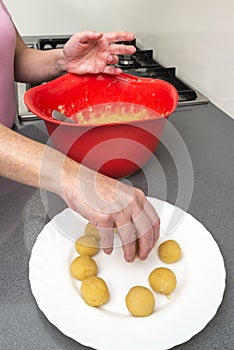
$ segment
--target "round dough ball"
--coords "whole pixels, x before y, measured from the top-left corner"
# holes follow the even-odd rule
[[[101,237],[97,228],[93,224],[89,223],[88,223],[85,228],[84,234],[85,233],[86,235],[90,235],[94,236],[97,241],[100,241],[101,239]],[[114,227],[113,230],[114,234],[118,234],[118,231],[117,227]]]
[[[94,236],[97,241],[100,241],[101,239],[98,229],[93,225],[90,223],[88,223],[85,228],[85,232],[84,230],[85,235],[90,235]]]
[[[153,294],[148,288],[141,286],[133,286],[129,291],[125,299],[126,305],[129,311],[133,316],[142,317],[149,316],[153,312],[155,304],[155,299]]]
[[[95,238],[91,235],[83,235],[85,236],[80,236],[76,241],[75,245],[77,252],[81,255],[86,255],[93,256],[97,254],[99,250],[98,244]]]
[[[161,260],[166,263],[174,263],[178,261],[181,257],[181,249],[179,244],[174,240],[167,240],[160,244],[158,248],[158,254]]]
[[[177,283],[176,277],[173,271],[169,269],[164,267],[160,267],[153,270],[150,274],[148,278],[151,288],[156,292],[164,294],[169,297],[170,297],[170,293],[174,291],[176,287],[176,283]]]
[[[70,266],[70,271],[72,276],[77,279],[81,281],[87,278],[92,276],[96,276],[98,270],[96,262],[89,256],[87,255],[82,255],[77,257],[72,261],[72,262]]]
[[[82,297],[86,303],[90,306],[92,306],[97,307],[102,305],[109,301],[110,297],[109,291],[107,286],[105,282],[102,278],[94,276],[92,276],[82,281],[81,288],[81,293]]]

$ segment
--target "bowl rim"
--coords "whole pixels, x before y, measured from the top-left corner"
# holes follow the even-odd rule
[[[35,108],[30,100],[31,95],[38,91],[42,91],[43,85],[52,86],[59,83],[64,80],[71,76],[77,76],[76,74],[70,73],[65,73],[65,74],[47,82],[41,85],[38,85],[27,90],[24,95],[24,101],[29,110],[41,119],[49,123],[57,125],[65,125],[71,127],[77,127],[88,128],[92,127],[125,125],[129,124],[132,125],[148,122],[150,122],[153,120],[159,120],[164,119],[168,117],[176,110],[178,103],[178,92],[174,86],[170,83],[161,79],[157,79],[148,77],[140,77],[125,73],[123,73],[116,75],[112,75],[104,73],[78,75],[78,77],[96,77],[97,79],[102,76],[105,77],[112,77],[115,79],[129,83],[139,84],[146,83],[159,84],[163,86],[169,87],[173,96],[172,95],[173,104],[170,110],[163,115],[158,115],[154,119],[154,117],[147,119],[140,119],[128,121],[115,122],[101,123],[92,123],[86,124],[70,123],[63,121],[56,120],[51,117],[44,114],[39,110]],[[118,103],[129,104],[139,106],[147,109],[155,113],[155,110],[145,105],[137,103],[123,101],[119,100],[120,101],[113,101],[95,104],[91,104],[87,107],[82,109],[81,111],[87,108],[104,104],[109,103]],[[80,113],[78,111],[75,113]]]

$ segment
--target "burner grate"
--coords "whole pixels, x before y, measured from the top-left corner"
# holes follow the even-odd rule
[[[71,37],[67,37],[63,38],[43,38],[38,40],[37,44],[37,48],[40,50],[47,50],[59,48],[63,48],[66,43],[69,39]]]
[[[124,70],[131,67],[132,68],[138,68],[157,67],[161,67],[161,65],[153,59],[153,51],[151,50],[137,50],[134,54],[130,55],[119,55],[119,61],[117,65],[120,68]]]
[[[151,67],[143,69],[127,69],[126,68],[125,73],[131,74],[139,77],[160,79],[166,81],[170,83],[177,89],[179,97],[179,102],[186,101],[193,101],[197,99],[197,95],[196,92],[175,75],[176,69],[172,67],[165,68],[159,65],[158,67]]]

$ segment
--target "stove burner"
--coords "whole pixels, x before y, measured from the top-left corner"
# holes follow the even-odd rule
[[[136,63],[134,58],[133,55],[120,55],[118,56],[119,58],[118,65],[120,66],[131,67],[135,67]]]
[[[138,47],[136,51],[134,54],[130,55],[119,55],[119,61],[117,66],[123,69],[124,70],[129,68],[133,68],[135,69],[140,68],[157,67],[161,66],[153,59],[153,50],[139,50]]]

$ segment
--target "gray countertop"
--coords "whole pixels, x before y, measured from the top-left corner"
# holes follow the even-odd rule
[[[227,274],[226,288],[223,301],[216,315],[200,333],[196,335],[189,341],[174,348],[184,350],[190,350],[233,349],[234,343],[234,296],[234,175],[234,121],[213,105],[209,104],[192,108],[187,107],[178,109],[169,119],[181,136],[191,157],[193,168],[193,189],[191,201],[187,211],[205,225],[217,242],[224,258]],[[48,220],[55,214],[63,209],[66,205],[57,197],[49,194],[51,206],[46,210],[39,190],[19,184],[0,178],[0,310],[1,314],[0,323],[0,350],[45,350],[73,350],[86,348],[61,333],[56,327],[49,323],[43,313],[39,310],[31,292],[28,277],[28,265],[32,248],[38,235]],[[172,158],[165,145],[160,144],[155,153],[156,158],[164,175],[165,182],[161,182],[154,165],[151,161],[145,166],[144,170],[139,171],[129,178],[133,185],[139,187],[148,195],[164,199],[171,203],[176,204],[178,190],[176,168]],[[42,142],[46,142],[47,136],[42,120],[34,123],[26,123],[20,128],[19,132]],[[147,184],[149,176],[151,177],[149,189]],[[183,207],[183,198],[180,205]]]

